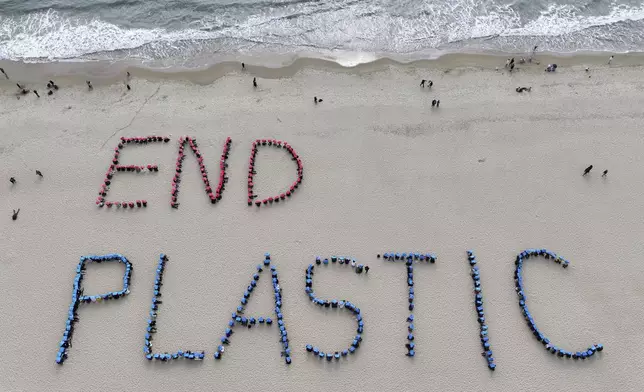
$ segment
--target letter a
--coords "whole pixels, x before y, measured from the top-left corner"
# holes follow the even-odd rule
[[[287,331],[285,326],[281,309],[282,305],[281,290],[276,267],[271,264],[270,254],[266,253],[263,265],[257,265],[257,273],[254,274],[250,283],[245,291],[241,300],[241,305],[232,313],[232,317],[221,339],[221,343],[214,354],[214,359],[222,359],[225,350],[224,345],[230,344],[229,339],[233,333],[233,328],[237,325],[241,325],[250,329],[257,324],[261,324],[272,325],[273,321],[270,317],[250,317],[244,314],[244,310],[250,296],[256,286],[262,271],[270,266],[275,302],[275,313],[280,333],[280,338],[283,349],[282,355],[285,359],[286,364],[291,364],[291,353]]]

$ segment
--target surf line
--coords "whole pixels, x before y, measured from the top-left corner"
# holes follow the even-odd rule
[[[122,254],[114,254],[82,256],[75,270],[76,274],[73,280],[72,299],[68,309],[64,332],[56,354],[56,363],[63,364],[69,357],[75,324],[79,322],[78,314],[81,307],[121,299],[130,293],[133,264]],[[270,326],[276,323],[281,347],[280,355],[287,365],[292,363],[292,351],[283,310],[282,288],[278,274],[278,267],[267,252],[244,291],[239,305],[233,312],[213,356],[216,361],[222,359],[236,327],[252,329],[257,326]],[[528,260],[542,257],[568,268],[569,261],[546,249],[527,249],[516,255],[514,277],[519,306],[532,334],[554,357],[565,359],[587,360],[605,348],[602,344],[593,344],[583,350],[573,352],[555,345],[538,329],[534,318],[528,310],[522,271],[524,263]],[[347,349],[325,351],[309,343],[301,349],[327,361],[339,361],[355,353],[362,343],[368,318],[357,304],[345,299],[322,299],[313,292],[314,264],[309,264],[305,271],[305,292],[312,303],[330,311],[345,309],[356,322],[356,334]],[[201,349],[179,350],[172,352],[153,352],[153,336],[159,328],[157,318],[162,300],[163,275],[170,259],[162,253],[159,258],[152,290],[153,294],[145,331],[143,353],[145,359],[166,362],[181,359],[202,361],[207,353]],[[437,259],[436,254],[425,252],[386,252],[381,257],[388,262],[404,262],[406,269],[405,273],[409,290],[408,297],[407,337],[405,345],[408,358],[416,356],[417,345],[414,341],[415,299],[413,272],[416,264],[434,264]],[[86,296],[82,284],[87,264],[102,264],[112,262],[122,263],[125,267],[121,290]],[[466,253],[474,284],[474,302],[481,343],[488,368],[493,371],[497,367],[490,345],[489,332],[483,308],[483,298],[481,286],[480,268],[472,250]],[[270,270],[274,304],[273,313],[275,323],[270,315],[252,316],[245,313],[245,308],[262,274]],[[349,265],[356,275],[366,277],[370,267],[357,263],[354,258],[332,255],[330,259],[317,257],[315,263],[322,266],[335,265],[346,270]]]

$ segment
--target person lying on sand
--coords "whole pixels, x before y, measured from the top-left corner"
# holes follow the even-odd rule
[[[525,91],[529,92],[531,91],[531,87],[517,87],[516,90],[516,92],[521,93]]]
[[[548,64],[547,68],[544,70],[547,72],[555,72],[557,68],[557,64]]]

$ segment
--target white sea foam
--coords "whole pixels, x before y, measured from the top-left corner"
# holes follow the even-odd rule
[[[639,21],[644,19],[644,5],[634,7],[613,3],[611,11],[603,15],[582,15],[577,7],[566,5],[552,5],[530,20],[523,20],[512,6],[474,0],[459,0],[446,2],[401,0],[395,7],[389,3],[337,0],[329,2],[308,2],[261,9],[242,17],[225,13],[206,16],[189,24],[189,28],[178,30],[134,28],[127,28],[98,19],[83,19],[52,11],[30,14],[15,18],[0,16],[0,59],[38,60],[67,59],[115,51],[129,51],[129,55],[156,58],[170,56],[192,55],[191,44],[205,51],[252,51],[257,49],[296,52],[307,51],[361,53],[365,56],[370,53],[410,54],[456,45],[461,42],[489,37],[503,37],[507,43],[508,37],[539,36],[542,49],[548,49],[547,38],[582,32],[587,29],[610,25],[624,21]],[[588,44],[594,44],[598,40],[587,40]],[[203,42],[216,41],[208,46]],[[612,34],[607,27],[606,34]]]

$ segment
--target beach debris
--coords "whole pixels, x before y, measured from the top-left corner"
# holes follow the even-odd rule
[[[161,288],[163,284],[163,275],[166,265],[169,260],[166,254],[161,254],[157,266],[155,279],[153,287],[153,295],[149,315],[147,322],[146,332],[144,336],[144,346],[143,351],[146,359],[167,362],[178,359],[203,360],[205,356],[205,351],[179,350],[173,353],[153,353],[152,348],[153,337],[158,328],[157,324],[157,320],[159,309],[159,305],[163,303],[161,299]]]
[[[477,261],[472,251],[468,249],[467,254],[467,259],[470,265],[471,269],[470,273],[473,279],[474,286],[475,306],[477,314],[477,320],[479,324],[479,333],[484,355],[487,361],[488,367],[492,371],[496,370],[496,366],[489,340],[488,331],[488,326],[486,322],[483,306],[483,300],[482,287],[480,279],[480,271],[477,265]]]
[[[614,57],[612,54],[609,58],[608,63],[608,65],[611,65],[612,61],[613,61]]]
[[[258,85],[256,81],[256,79],[254,76],[253,81],[253,87],[256,88],[258,87]]]
[[[13,185],[14,183],[15,185],[16,181],[15,177],[10,177],[10,181]]]
[[[606,177],[608,172],[608,170],[604,170],[603,174],[602,172],[602,177]]]
[[[390,261],[394,262],[399,261],[404,261],[406,266],[407,272],[406,278],[409,289],[408,298],[408,308],[410,312],[413,312],[415,307],[414,284],[413,273],[414,269],[413,267],[414,261],[434,264],[436,261],[436,255],[429,253],[413,252],[407,253],[385,252],[382,256],[385,261]],[[406,345],[407,351],[406,356],[411,357],[415,357],[415,346],[413,333],[415,329],[414,323],[414,317],[413,313],[410,313],[407,319],[408,325],[407,332],[408,332]]]
[[[40,170],[36,170],[36,173],[39,177],[43,178],[43,175],[41,171]]]
[[[74,324],[79,321],[77,312],[80,304],[86,304],[99,302],[103,302],[113,299],[118,299],[127,295],[130,293],[129,287],[132,271],[132,264],[123,256],[119,254],[109,254],[101,256],[82,256],[79,263],[76,268],[76,275],[74,281],[72,295],[72,302],[70,305],[64,333],[59,345],[59,349],[56,358],[56,363],[62,365],[68,356],[67,350],[72,346],[72,337],[74,329]],[[88,296],[83,294],[82,282],[85,272],[87,264],[92,262],[98,263],[107,262],[119,262],[125,264],[125,272],[123,278],[123,286],[122,290],[109,292],[99,295]]]
[[[524,91],[531,92],[531,87],[517,87],[515,90],[516,92],[521,93],[526,92]]]
[[[13,210],[12,216],[12,220],[17,220],[19,212],[20,212],[20,209],[16,210]]]
[[[593,166],[593,165],[588,166],[586,169],[585,169],[583,174],[581,175],[584,176],[586,175],[592,170]]]
[[[335,300],[337,299],[328,300],[322,299],[316,296],[313,290],[313,278],[315,266],[311,263],[307,268],[305,274],[305,291],[310,300],[315,304],[321,307],[336,309],[345,309],[353,314],[357,323],[356,333],[349,347],[345,350],[326,353],[318,348],[308,344],[305,347],[306,351],[312,353],[320,359],[326,358],[327,361],[340,360],[341,356],[345,357],[349,354],[353,354],[359,347],[363,339],[362,335],[364,332],[364,321],[360,309],[354,304],[347,300]],[[331,256],[331,261],[333,265],[339,260],[341,265],[349,264],[349,258],[333,256]],[[362,273],[363,265],[359,263],[354,272],[358,274]],[[351,258],[351,264],[355,267],[356,261]],[[316,264],[319,264],[320,257],[316,256]],[[325,258],[323,264],[328,265],[328,258]]]
[[[563,268],[568,268],[569,261],[545,249],[527,249],[517,255],[515,263],[516,267],[514,277],[517,294],[519,298],[519,304],[522,313],[532,333],[538,341],[542,343],[547,351],[560,358],[586,359],[591,357],[597,352],[601,352],[604,348],[602,344],[593,344],[588,349],[581,351],[573,352],[565,350],[553,344],[537,327],[533,317],[530,313],[527,306],[527,300],[523,283],[523,278],[522,271],[524,261],[532,257],[544,256],[547,259],[551,259],[558,264],[561,264]]]
[[[557,64],[548,64],[548,65],[545,70],[547,72],[555,72],[557,68]]]
[[[106,202],[105,198],[109,190],[113,176],[117,172],[127,171],[140,173],[146,170],[150,172],[158,172],[158,166],[150,164],[145,166],[131,165],[125,166],[119,164],[120,151],[125,145],[134,144],[145,145],[149,143],[158,143],[162,142],[167,143],[170,141],[170,137],[156,136],[149,136],[145,137],[121,137],[118,145],[114,150],[114,155],[104,179],[103,183],[99,189],[98,196],[95,203],[100,207],[107,205],[109,209],[113,206],[126,208],[143,207],[147,207],[147,202],[141,204],[134,202]]]
[[[8,75],[7,74],[3,68],[0,68],[0,72],[4,75],[7,80],[9,79]]]
[[[188,136],[179,138],[179,151],[176,163],[175,174],[172,181],[171,198],[171,207],[178,208],[179,203],[177,203],[179,186],[181,179],[182,165],[185,158],[184,147],[187,143],[197,158],[206,192],[211,201],[211,204],[214,204],[221,200],[228,178],[226,174],[227,162],[232,141],[230,137],[226,138],[220,160],[219,181],[217,187],[213,190],[209,181],[206,167],[203,161],[203,157],[199,151],[196,140],[197,139]]]
[[[93,90],[93,85],[92,87],[91,81],[87,80],[86,83],[88,87],[89,92],[90,91]]]
[[[279,284],[279,278],[275,265],[271,265],[272,260],[269,253],[265,253],[263,263],[256,266],[257,272],[253,275],[249,285],[244,292],[241,299],[241,303],[232,314],[231,320],[229,320],[228,325],[221,339],[221,343],[214,354],[214,358],[218,360],[222,358],[225,350],[224,345],[228,345],[230,336],[233,334],[233,328],[237,325],[241,325],[249,329],[258,323],[261,324],[272,325],[273,321],[270,317],[263,317],[255,318],[244,315],[245,307],[254,289],[257,285],[260,275],[264,269],[270,267],[275,305],[274,311],[275,313],[280,336],[280,342],[282,346],[282,350],[281,355],[284,359],[286,364],[292,364],[291,352],[289,339],[282,312],[282,303],[281,288]]]
[[[292,158],[291,159],[297,163],[297,178],[292,184],[287,191],[281,193],[276,196],[267,198],[260,200],[259,199],[254,202],[257,207],[261,207],[261,204],[267,205],[268,203],[279,202],[291,197],[291,196],[299,186],[301,184],[303,177],[303,165],[301,159],[292,147],[286,142],[273,139],[258,139],[253,142],[249,160],[248,179],[248,205],[252,206],[254,199],[259,197],[253,191],[254,184],[253,180],[256,173],[254,166],[257,153],[260,146],[272,146],[286,149],[290,154]]]

